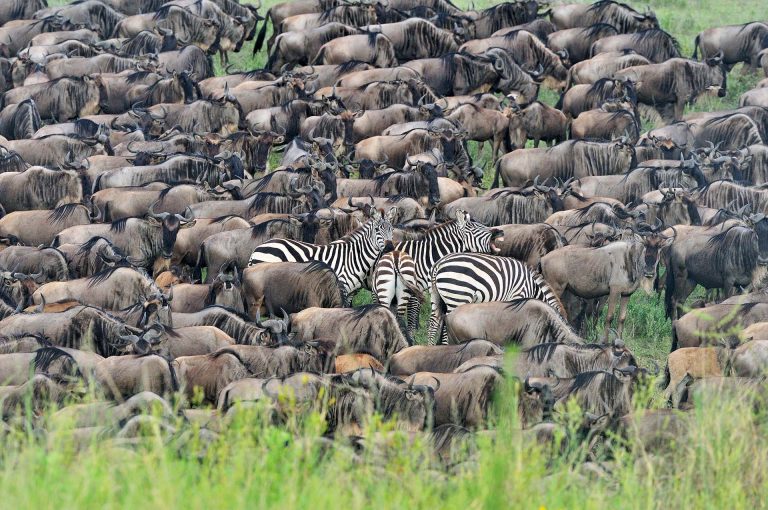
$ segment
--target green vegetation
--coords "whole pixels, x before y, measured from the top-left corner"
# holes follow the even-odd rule
[[[458,456],[447,469],[430,455],[426,436],[411,437],[374,420],[364,433],[371,448],[357,452],[343,439],[330,444],[319,440],[324,426],[317,412],[279,427],[266,422],[259,411],[239,413],[212,443],[202,440],[197,428],[179,421],[177,430],[169,432],[148,427],[141,440],[79,440],[71,431],[73,423],[52,419],[50,413],[3,428],[4,446],[0,452],[0,508],[76,508],[331,508],[335,509],[404,508],[476,509],[485,508],[567,509],[584,508],[758,508],[765,507],[768,440],[765,416],[739,400],[708,402],[694,409],[687,432],[665,450],[649,456],[636,441],[613,440],[602,448],[598,464],[584,465],[588,453],[575,441],[578,413],[563,425],[563,453],[544,452],[520,432],[516,414],[515,381],[508,380],[498,393],[491,421],[493,432],[477,434],[472,455]],[[763,18],[764,2],[749,0],[736,3],[711,0],[651,0],[663,27],[678,38],[685,54],[690,56],[696,32],[709,27]],[[642,363],[654,360],[663,365],[670,343],[670,327],[658,298],[635,294],[630,302],[625,338]],[[729,76],[729,97],[704,101],[692,108],[709,110],[735,107],[739,94],[753,85],[758,77],[741,77],[738,69]],[[231,59],[237,68],[248,69],[263,65],[265,53],[250,56],[250,44]],[[650,387],[635,405],[657,404]],[[370,293],[360,293],[354,304],[370,303]],[[557,94],[544,90],[542,100],[553,104]],[[423,329],[430,309],[427,302],[422,311]],[[603,327],[597,323],[588,338],[594,338]],[[489,0],[477,0],[476,8],[492,5]],[[488,153],[479,156],[489,169]],[[276,1],[265,0],[262,13]],[[424,342],[424,329],[420,330],[416,341]]]

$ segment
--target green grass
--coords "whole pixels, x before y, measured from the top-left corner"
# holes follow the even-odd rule
[[[492,431],[476,434],[470,452],[456,455],[447,467],[434,458],[424,436],[391,431],[388,425],[373,419],[363,435],[378,447],[357,452],[343,438],[329,444],[318,439],[325,427],[317,411],[294,418],[279,426],[265,420],[262,413],[243,411],[232,419],[219,417],[208,428],[220,432],[209,443],[198,427],[178,419],[168,436],[149,426],[138,439],[113,439],[113,429],[90,441],[74,441],[71,423],[52,420],[50,414],[12,421],[0,431],[4,440],[0,455],[0,508],[110,509],[115,508],[329,508],[333,509],[406,508],[474,509],[495,508],[554,509],[611,508],[763,508],[768,494],[765,475],[768,467],[766,415],[737,400],[703,402],[691,414],[691,423],[676,443],[648,454],[633,438],[625,444],[616,437],[598,453],[598,469],[586,470],[587,451],[574,438],[578,412],[563,418],[562,453],[541,449],[529,438],[522,438],[516,414],[516,382],[508,378],[497,394],[489,425]],[[711,0],[655,0],[650,3],[664,27],[679,39],[685,54],[690,56],[695,33],[708,27],[763,18],[764,2],[749,0],[736,3]],[[663,361],[670,347],[670,325],[657,298],[637,294],[631,300],[624,338],[642,362]],[[697,104],[693,109],[722,109],[735,107],[739,94],[758,79],[738,76],[738,70],[730,75],[728,97]],[[240,55],[230,57],[238,68],[249,69],[263,65],[265,53],[251,56],[249,43]],[[659,405],[651,387],[635,403]],[[421,329],[415,338],[422,343],[430,304],[424,303]],[[355,299],[356,306],[370,301],[370,293],[361,292]],[[543,90],[542,99],[551,104],[557,95]],[[593,339],[602,329],[600,320],[587,337]],[[492,4],[487,0],[477,0],[478,9]],[[275,1],[265,0],[262,13]]]

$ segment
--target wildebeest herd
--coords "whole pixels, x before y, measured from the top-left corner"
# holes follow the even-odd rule
[[[304,409],[323,410],[329,436],[361,436],[375,412],[409,433],[429,432],[439,453],[486,426],[490,402],[504,376],[519,378],[517,403],[521,426],[537,441],[553,439],[557,414],[572,399],[582,407],[588,437],[637,425],[651,435],[680,426],[689,416],[671,410],[633,411],[633,390],[652,370],[641,368],[621,338],[630,296],[639,289],[662,292],[674,332],[665,393],[674,408],[690,408],[696,395],[738,385],[765,390],[760,378],[768,364],[768,298],[762,285],[768,263],[768,82],[744,94],[736,110],[683,114],[701,95],[725,96],[728,71],[736,64],[768,73],[768,25],[758,22],[707,30],[698,35],[693,59],[682,58],[676,38],[661,29],[655,14],[612,1],[552,6],[520,0],[481,10],[462,10],[447,0],[295,0],[264,9],[232,0],[87,0],[50,8],[44,0],[7,0],[0,5],[0,387],[2,417],[14,424],[56,402],[94,435],[138,435],[145,423],[174,415],[169,398],[190,422],[206,407],[209,439],[240,409],[265,405],[277,423]],[[225,65],[253,39],[253,54],[268,48],[265,68],[214,75],[214,54]],[[582,338],[605,304],[608,309],[601,343],[589,344]],[[715,303],[685,314],[686,301],[698,284]],[[428,294],[431,306],[426,345],[413,345],[420,334],[420,309]],[[74,407],[85,385],[107,400]],[[537,100],[542,86],[562,94],[555,108]],[[477,153],[489,142],[493,175],[485,175]],[[359,290],[369,289],[376,304],[350,307]],[[664,126],[643,133],[641,115]],[[514,360],[502,360],[508,345],[522,349]],[[165,414],[146,416],[146,406],[159,403]]]

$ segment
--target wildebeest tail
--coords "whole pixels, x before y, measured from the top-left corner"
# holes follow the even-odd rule
[[[500,174],[500,168],[501,156],[494,164],[495,172],[494,179],[491,188],[495,188],[498,187]]]
[[[271,18],[271,8],[266,13],[264,19],[261,29],[259,32],[254,45],[253,54],[255,54],[262,49],[266,34],[268,22]]]
[[[675,325],[677,321],[673,320],[672,323],[672,343],[670,352],[673,352],[678,349],[679,345],[679,341]]]
[[[666,269],[664,294],[665,310],[665,315],[669,318],[673,318],[673,299],[675,288],[674,267],[671,262]],[[674,337],[674,327],[673,329],[673,339]]]
[[[317,65],[319,65],[323,63],[324,55],[326,49],[324,46],[323,49],[322,47],[313,61],[312,64]]]
[[[691,58],[694,60],[698,60],[698,51],[700,40],[700,35],[697,35],[694,41],[694,51]]]
[[[205,251],[206,253],[206,245],[204,241],[200,247],[197,258],[196,263],[193,269],[193,277],[198,280],[202,281],[202,269],[207,265]]]

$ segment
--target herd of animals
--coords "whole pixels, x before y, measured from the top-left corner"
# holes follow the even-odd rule
[[[715,393],[749,394],[764,403],[768,388],[761,378],[768,364],[768,294],[763,286],[768,260],[768,81],[743,94],[735,110],[683,114],[701,95],[725,96],[728,71],[740,62],[747,73],[768,72],[768,25],[756,22],[707,30],[698,35],[693,59],[683,58],[675,38],[660,28],[656,16],[613,1],[552,6],[520,0],[481,10],[462,10],[446,0],[297,0],[276,5],[260,15],[260,7],[226,0],[87,0],[50,8],[44,0],[5,0],[0,9],[0,410],[8,427],[32,421],[53,402],[78,425],[78,438],[138,437],[148,424],[198,423],[209,441],[241,410],[266,405],[277,423],[309,408],[326,414],[328,436],[361,438],[374,412],[411,434],[429,434],[441,459],[487,426],[489,406],[504,377],[519,379],[517,403],[522,433],[533,441],[552,442],[559,429],[557,414],[572,399],[584,410],[584,438],[632,431],[650,442],[684,429],[695,400]],[[648,374],[620,338],[632,293],[661,291],[674,333],[664,392],[673,409],[635,411],[632,391]],[[224,65],[252,39],[254,53],[267,49],[266,68],[214,75],[213,56]],[[493,185],[473,158],[469,143],[492,145]],[[601,343],[587,344],[585,327],[608,307]],[[426,295],[431,303],[426,345],[414,345]],[[686,301],[698,284],[711,300],[686,313]],[[541,86],[562,94],[556,108],[536,100]],[[360,289],[369,289],[376,304],[350,307]],[[105,400],[77,403],[85,385]],[[664,126],[642,134],[641,114]],[[520,348],[513,360],[503,360],[504,347]]]

